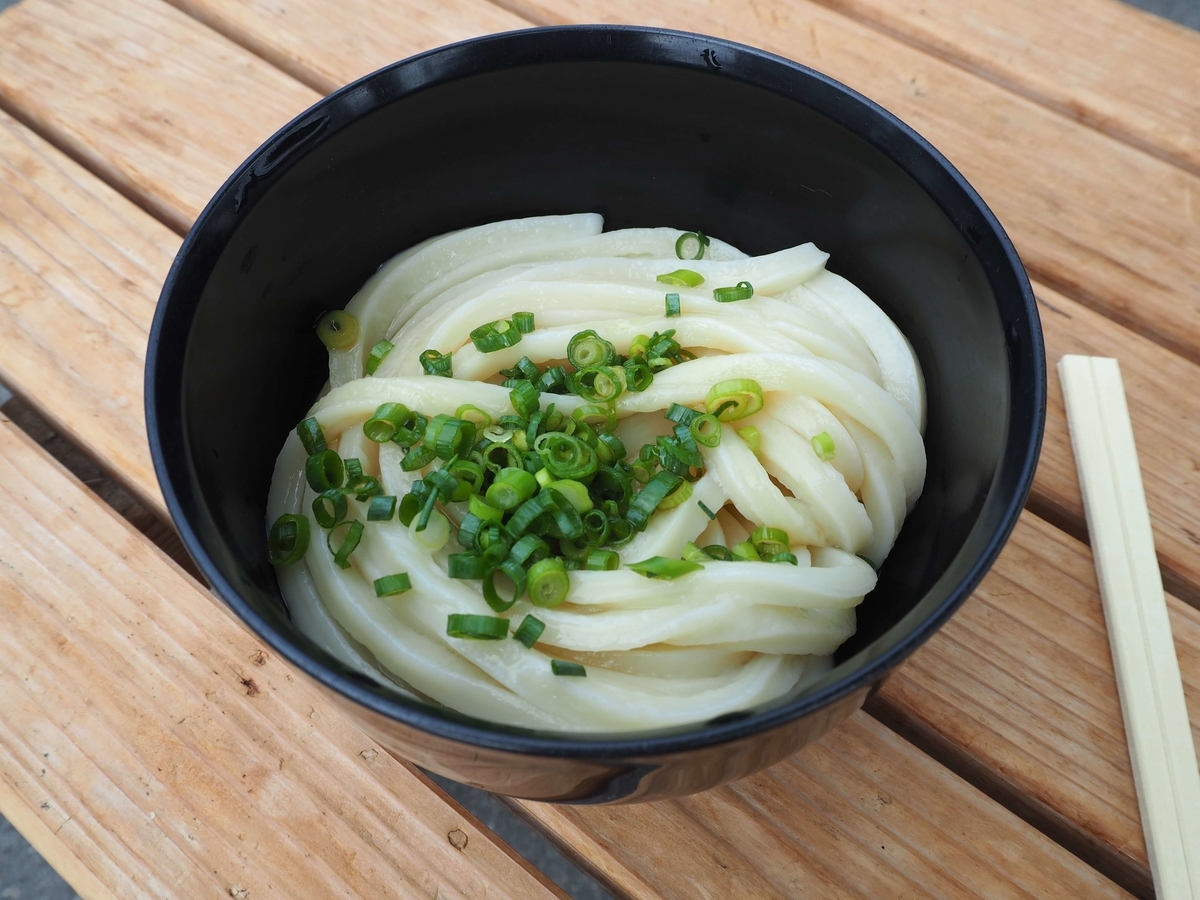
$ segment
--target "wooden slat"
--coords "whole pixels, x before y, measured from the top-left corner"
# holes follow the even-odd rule
[[[1087,858],[1091,858],[1144,897],[1153,895],[1103,614],[1090,553],[1085,545],[1027,513],[992,571],[964,608],[887,682],[871,710],[923,743],[941,744],[947,753],[971,757],[973,775]],[[1200,737],[1200,612],[1168,595],[1173,630],[1194,734]]]
[[[241,160],[288,120],[318,99],[318,93],[159,0],[39,0],[10,7],[0,15],[0,104],[183,234],[205,203]]]
[[[823,3],[1111,135],[1200,174],[1200,33],[1117,0],[985,0],[963,4],[961,0],[818,0]]]
[[[522,804],[522,812],[599,869],[605,877],[635,898],[748,898],[767,900],[801,897],[873,898],[896,897],[986,898],[1107,896],[1115,887],[1095,882],[1092,872],[1053,843],[1034,840],[1035,831],[924,756],[865,714],[859,713],[815,745],[767,771],[716,790],[675,801],[619,807],[574,807]]]
[[[238,0],[232,4],[215,0],[167,0],[322,93],[328,93],[368,73],[396,61],[439,46],[483,34],[529,27],[528,22],[484,0],[441,0],[437,3],[380,3],[369,0],[341,0],[337,4],[318,0]]]
[[[0,501],[9,513],[0,522],[0,684],[4,698],[0,727],[0,809],[86,898],[139,896],[283,898],[380,897],[565,897],[505,848],[470,816],[347,722],[306,678],[293,675],[136,531],[103,506],[6,420],[0,416]]]

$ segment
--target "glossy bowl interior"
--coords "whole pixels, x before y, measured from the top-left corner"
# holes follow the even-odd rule
[[[512,33],[446,47],[379,71],[317,104],[261,147],[215,196],[186,239],[163,291],[148,351],[147,410],[153,455],[165,496],[186,544],[217,592],[265,641],[328,689],[353,716],[396,753],[458,780],[525,797],[596,802],[662,796],[698,790],[766,766],[818,736],[860,705],[869,690],[949,616],[987,570],[1014,523],[1032,479],[1044,417],[1045,370],[1040,330],[1027,278],[1009,241],[978,196],[937,152],[891,115],[828,78],[760,51],[702,37],[653,29],[584,27]],[[276,454],[327,378],[324,352],[311,330],[321,311],[343,306],[376,267],[395,253],[433,234],[507,218],[579,211],[601,212],[608,228],[665,225],[706,231],[756,255],[811,240],[832,254],[829,266],[870,294],[906,333],[921,361],[928,390],[928,479],[875,588],[859,610],[859,632],[840,650],[833,672],[801,694],[712,722],[657,733],[577,738],[498,727],[406,700],[369,683],[320,651],[291,625],[265,552],[264,504]]]

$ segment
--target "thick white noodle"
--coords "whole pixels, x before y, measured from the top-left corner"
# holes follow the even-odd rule
[[[446,556],[461,549],[442,527],[418,534],[397,521],[369,523],[347,569],[338,569],[316,524],[304,561],[279,569],[280,586],[295,625],[322,649],[382,684],[476,717],[527,728],[571,732],[627,732],[678,725],[755,707],[797,690],[829,670],[833,652],[855,631],[855,608],[876,583],[876,574],[924,483],[924,383],[912,347],[888,317],[852,283],[824,269],[827,256],[810,243],[755,258],[713,238],[702,261],[675,258],[676,228],[641,228],[602,233],[602,218],[586,213],[500,222],[432,238],[386,261],[347,305],[361,326],[355,347],[330,353],[330,387],[311,407],[331,447],[380,480],[386,493],[402,498],[429,469],[404,472],[400,447],[368,440],[361,426],[384,402],[400,402],[431,417],[473,404],[495,419],[514,411],[497,374],[526,355],[539,365],[564,361],[567,343],[579,330],[594,329],[625,354],[637,336],[674,329],[676,340],[698,358],[658,371],[646,392],[626,391],[616,403],[617,435],[631,453],[673,430],[663,413],[674,402],[702,410],[714,383],[753,378],[764,390],[764,408],[748,418],[723,425],[718,446],[701,448],[706,470],[683,503],[658,513],[619,553],[624,564],[653,556],[678,558],[689,544],[734,546],[760,525],[786,530],[798,565],[715,561],[672,581],[648,579],[628,569],[571,572],[567,602],[548,610],[521,599],[505,614],[515,627],[531,613],[546,624],[538,644],[453,639],[444,632],[450,613],[492,615],[478,582],[449,578]],[[292,434],[279,455],[268,503],[268,522],[285,513],[308,513],[316,493],[305,483],[303,446]],[[537,328],[509,349],[483,354],[468,339],[471,329],[522,311],[533,311]],[[417,356],[426,348],[453,355],[453,378],[425,376]],[[388,599],[375,596],[374,579],[406,571],[413,590]],[[706,280],[696,288],[667,287],[655,277],[679,268],[692,269]],[[384,337],[395,345],[373,377],[362,376],[366,353]],[[755,296],[735,303],[716,303],[712,288],[752,282]],[[555,677],[548,662],[556,658],[585,664],[587,677]],[[575,395],[544,395],[567,415],[584,402]],[[833,458],[821,460],[812,439],[824,432],[835,442]],[[679,293],[682,316],[665,318],[664,293]],[[462,521],[466,504],[448,504],[441,510],[451,523]],[[350,517],[366,521],[366,504],[350,499]],[[739,431],[758,429],[756,451]]]

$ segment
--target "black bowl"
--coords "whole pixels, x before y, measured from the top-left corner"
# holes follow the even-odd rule
[[[720,40],[658,29],[590,26],[515,32],[448,46],[382,69],[322,100],[271,138],[221,188],[189,232],[164,286],[149,342],[146,385],[148,427],[154,462],[169,509],[191,554],[216,591],[262,640],[325,688],[372,735],[397,755],[452,778],[497,792],[542,800],[605,802],[676,795],[701,790],[769,766],[825,732],[849,714],[962,603],[993,562],[1021,511],[1033,477],[1046,409],[1043,343],[1033,296],[1017,255],[992,213],[956,170],[922,138],[880,107],[819,73],[764,52]],[[311,329],[321,311],[342,307],[380,263],[419,240],[450,230],[519,216],[600,211],[608,228],[664,225],[703,230],[757,255],[811,240],[832,254],[829,267],[859,284],[897,322],[917,350],[928,386],[928,477],[921,497],[859,615],[859,633],[839,651],[836,668],[817,685],[764,706],[704,723],[658,732],[581,738],[495,726],[390,694],[329,657],[293,628],[265,553],[265,503],[275,455],[326,379],[325,355]]]

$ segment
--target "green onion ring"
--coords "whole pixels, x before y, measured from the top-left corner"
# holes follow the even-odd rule
[[[334,560],[339,568],[346,569],[350,567],[349,557],[360,542],[364,529],[362,522],[355,520],[347,522],[342,522],[329,532],[327,536],[327,545],[330,551],[334,556]],[[335,550],[333,544],[335,533],[345,525],[346,533],[339,547]]]
[[[661,274],[656,277],[656,281],[675,286],[687,287],[694,288],[704,283],[704,278],[698,273],[691,270],[683,269],[678,269],[672,272]]]
[[[749,282],[743,281],[738,283],[735,287],[724,287],[714,289],[713,294],[715,301],[723,303],[734,302],[748,299],[753,296],[754,290],[752,286]]]
[[[673,579],[703,569],[703,565],[693,561],[656,556],[627,566],[632,570],[649,578]]]
[[[268,561],[274,565],[292,565],[303,558],[307,550],[310,537],[310,525],[306,516],[295,514],[283,514],[273,524],[268,535]]]
[[[477,615],[449,614],[447,624],[447,634],[453,638],[484,640],[501,640],[508,636],[509,624],[508,619]]]
[[[723,422],[744,418],[761,410],[763,405],[763,391],[759,383],[746,377],[719,382],[711,387],[706,396],[706,412],[714,415]]]

